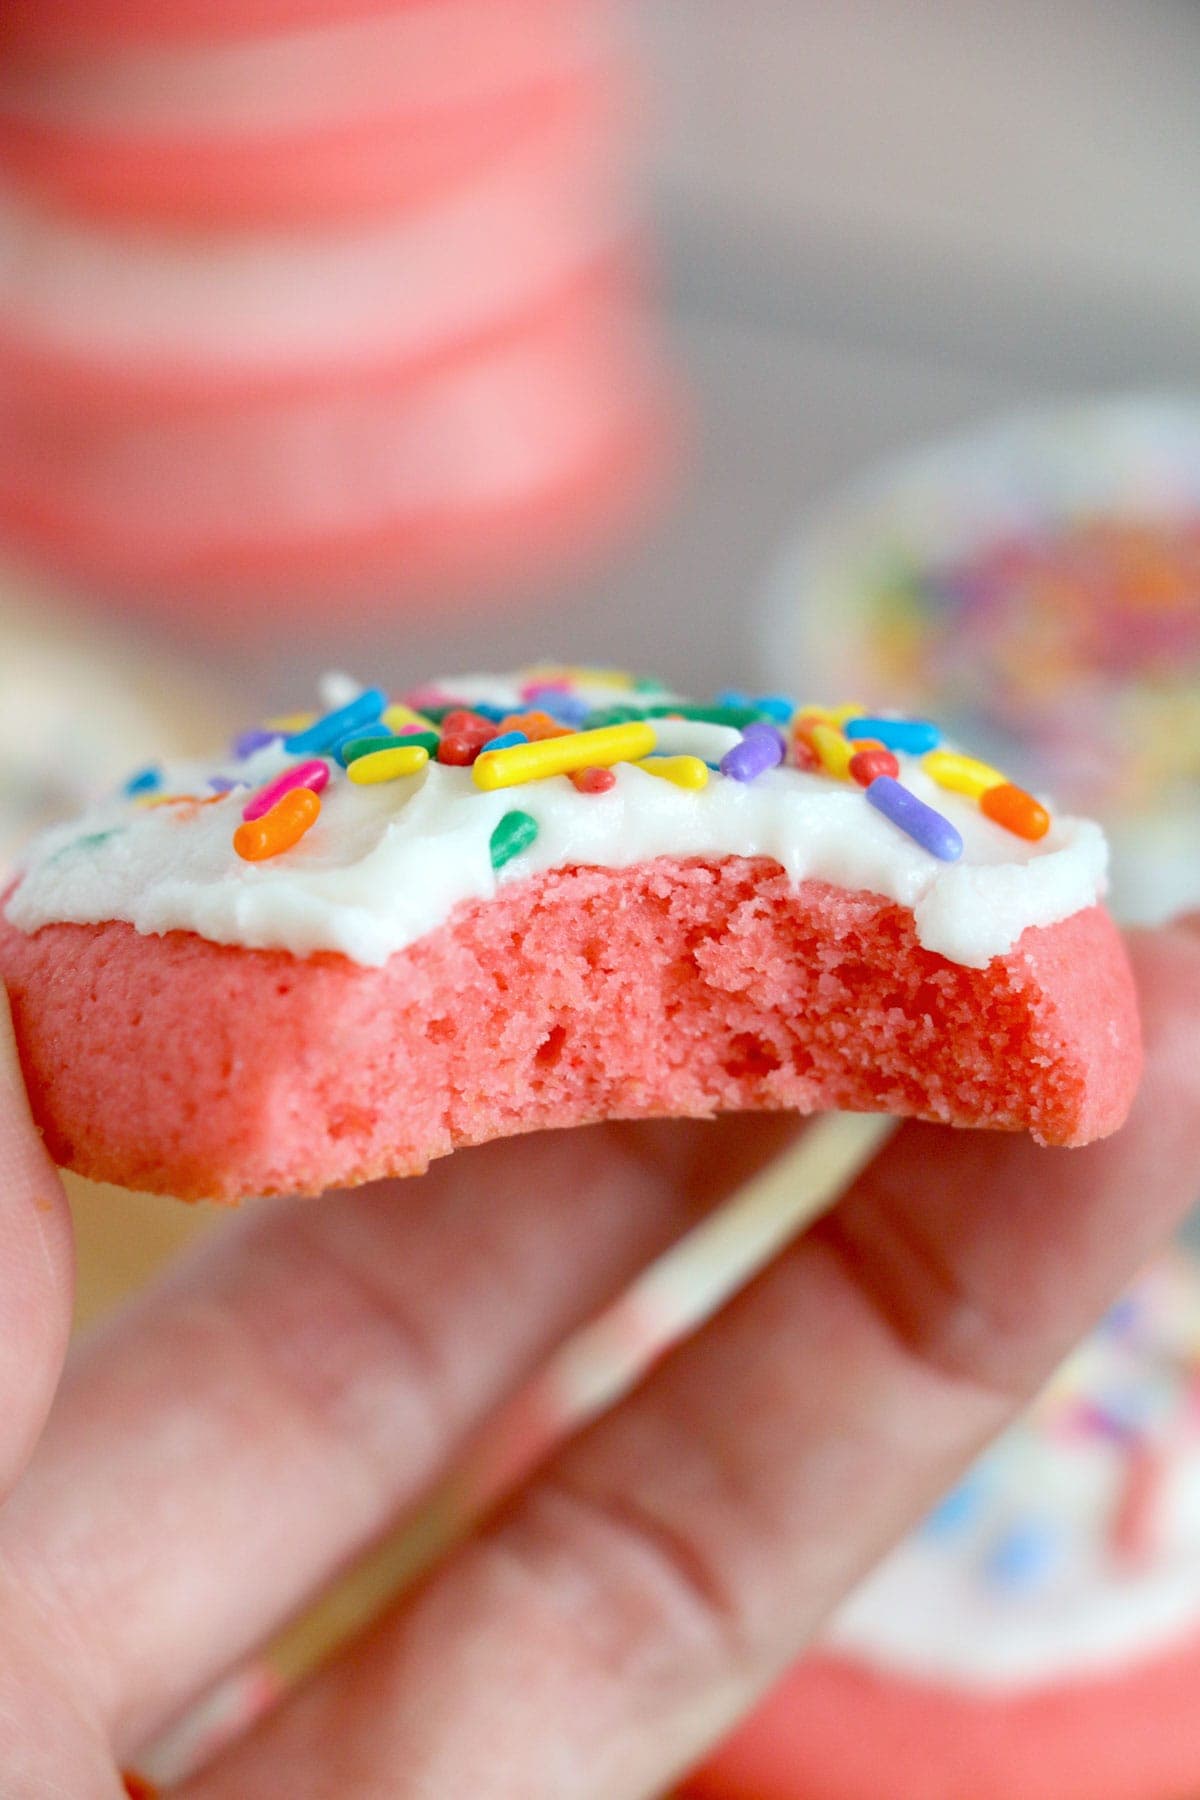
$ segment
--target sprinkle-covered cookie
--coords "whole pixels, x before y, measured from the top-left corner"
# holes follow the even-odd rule
[[[1033,1130],[1048,1141],[1083,1142],[1120,1122],[1139,1064],[1129,971],[1102,908],[1107,850],[1097,826],[1058,815],[996,769],[956,750],[932,721],[731,690],[698,702],[628,673],[553,665],[506,677],[459,678],[408,691],[349,687],[336,706],[248,724],[228,752],[201,764],[137,769],[110,802],[35,841],[5,902],[0,971],[11,988],[35,1100],[59,1155],[89,1173],[190,1195],[317,1187],[422,1167],[434,1154],[504,1132],[613,1115],[708,1113],[736,1106],[853,1107]]]

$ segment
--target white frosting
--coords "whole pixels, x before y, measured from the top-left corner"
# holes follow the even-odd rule
[[[958,1493],[966,1498],[958,1523],[933,1520],[901,1544],[834,1617],[826,1646],[873,1667],[970,1689],[1019,1691],[1061,1677],[1110,1669],[1200,1634],[1200,1418],[1194,1393],[1200,1344],[1200,1281],[1193,1267],[1174,1256],[1150,1271],[1130,1294],[1133,1323],[1126,1331],[1102,1327],[1070,1361],[1033,1411],[982,1459]],[[1131,1560],[1115,1547],[1114,1524],[1129,1471],[1130,1449],[1109,1434],[1073,1424],[1082,1402],[1137,1416],[1141,1430],[1162,1459],[1145,1555]],[[988,1570],[998,1546],[1013,1528],[1032,1527],[1046,1547],[1044,1567],[1024,1580]]]
[[[563,776],[489,793],[477,789],[470,770],[431,763],[420,775],[374,786],[354,786],[336,767],[317,823],[296,847],[269,861],[247,864],[231,847],[245,793],[196,809],[141,807],[121,797],[36,840],[6,910],[10,921],[27,932],[53,921],[125,920],[146,934],[188,929],[216,942],[310,954],[328,950],[374,966],[440,925],[465,900],[483,898],[541,871],[580,864],[622,869],[662,856],[771,857],[796,881],[813,878],[886,897],[911,911],[920,943],[959,963],[979,967],[1010,950],[1027,927],[1051,925],[1094,903],[1104,890],[1107,847],[1097,826],[1059,817],[1041,843],[1027,844],[986,819],[973,803],[935,787],[914,759],[901,758],[904,784],[955,822],[965,842],[962,862],[942,864],[868,804],[858,785],[779,767],[746,784],[714,774],[703,791],[683,790],[632,765],[620,765],[609,793],[583,795]],[[211,774],[231,775],[259,788],[296,760],[275,744],[240,764],[233,761],[168,769],[162,791],[205,796]],[[667,720],[658,726],[660,750],[718,760],[737,735],[719,727]],[[530,814],[539,826],[534,843],[497,873],[492,869],[488,840],[502,817],[514,808]],[[520,678],[472,677],[444,684],[457,697],[515,704]],[[582,698],[606,707],[629,696],[604,686],[582,689]]]

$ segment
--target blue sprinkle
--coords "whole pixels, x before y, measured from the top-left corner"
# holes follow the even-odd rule
[[[992,1545],[984,1560],[984,1572],[988,1580],[998,1586],[1014,1588],[1030,1588],[1044,1579],[1059,1558],[1062,1543],[1061,1532],[1047,1521],[1030,1518],[1010,1526]]]
[[[479,702],[474,702],[469,709],[481,717],[496,723],[500,722],[515,709],[511,707],[503,707],[493,703]]]
[[[123,789],[125,796],[132,797],[158,790],[162,784],[162,771],[153,765],[134,773],[126,782]]]
[[[916,719],[894,719],[865,716],[848,720],[843,729],[849,739],[876,739],[891,750],[913,755],[921,755],[938,747],[942,740],[940,728],[931,721]]]
[[[521,731],[514,730],[499,735],[483,744],[483,750],[488,751],[502,749],[529,742],[527,734]]]
[[[723,707],[756,709],[775,721],[787,724],[797,709],[795,703],[790,697],[782,695],[750,695],[738,690],[723,690],[715,696],[715,705]]]
[[[963,840],[957,829],[944,815],[927,805],[892,777],[881,774],[864,790],[867,801],[930,854],[945,862],[956,862],[963,853]]]
[[[969,1474],[941,1500],[927,1516],[920,1527],[921,1535],[938,1540],[952,1539],[962,1534],[978,1517],[985,1497],[986,1484],[974,1470]]]
[[[754,697],[751,703],[778,723],[788,724],[796,711],[796,704],[790,697],[783,695],[760,695]]]
[[[380,689],[371,687],[346,704],[324,715],[307,728],[286,738],[283,745],[289,753],[328,751],[355,728],[376,724],[387,705],[387,695]]]
[[[252,728],[238,735],[233,741],[233,753],[240,760],[245,760],[259,750],[282,739],[282,732],[263,728]]]

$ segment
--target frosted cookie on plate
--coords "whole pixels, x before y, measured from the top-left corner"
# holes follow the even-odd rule
[[[1119,937],[1103,907],[1107,848],[1095,824],[1067,817],[943,741],[933,722],[732,692],[698,703],[624,673],[547,665],[510,676],[456,678],[409,691],[357,690],[332,711],[265,721],[208,761],[139,770],[111,800],[33,842],[2,904],[0,957],[35,1115],[57,1160],[83,1174],[153,1191],[233,1201],[261,1192],[309,1192],[417,1170],[456,1147],[529,1130],[614,1118],[701,1116],[744,1108],[847,1109],[1030,1132],[1044,1144],[1085,1144],[1123,1122],[1142,1058],[1133,983]]]
[[[761,643],[765,664],[835,691],[845,681],[863,701],[889,700],[935,714],[958,736],[1023,780],[1045,781],[1064,806],[1099,818],[1114,847],[1113,911],[1124,922],[1160,923],[1185,906],[1200,904],[1200,407],[1195,397],[1136,396],[1029,410],[900,457],[874,470],[807,518],[773,575]]]
[[[1200,1271],[1179,1253],[1151,1268],[1061,1371],[1028,1415],[1005,1435],[839,1611],[819,1648],[794,1668],[770,1698],[681,1790],[681,1800],[1024,1800],[1184,1800],[1200,1791],[1200,1410]]]

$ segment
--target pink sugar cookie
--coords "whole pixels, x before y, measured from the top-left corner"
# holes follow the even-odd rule
[[[119,232],[17,193],[10,231],[22,245],[22,279],[0,284],[0,366],[7,393],[47,400],[74,392],[121,415],[210,399],[334,395],[453,352],[545,306],[619,253],[640,227],[613,153],[613,98],[599,82],[548,108],[530,109],[522,132],[447,188],[380,211],[311,225],[213,226],[201,238],[168,227]]]
[[[1188,1800],[1200,1783],[1200,1727],[1196,1699],[1200,1686],[1199,1635],[1182,1646],[1101,1678],[1068,1680],[1021,1696],[994,1698],[890,1679],[833,1659],[817,1658],[802,1665],[717,1755],[679,1789],[677,1800],[882,1800],[1067,1800]]]
[[[60,400],[54,415],[73,418],[65,433],[47,436],[45,403],[11,408],[9,436],[0,450],[0,522],[11,543],[98,592],[159,611],[168,606],[193,613],[206,628],[244,633],[302,605],[369,596],[379,612],[429,594],[504,590],[586,557],[649,510],[676,466],[679,429],[670,381],[656,368],[645,322],[616,267],[473,350],[338,396],[180,409],[120,422]],[[347,446],[371,445],[375,479],[367,484]]]
[[[415,116],[334,118],[319,128],[231,133],[171,130],[161,137],[96,125],[87,129],[6,110],[0,94],[0,170],[53,205],[92,222],[138,228],[246,229],[261,226],[294,228],[421,211],[452,195],[490,165],[511,157],[521,144],[551,138],[563,122],[591,117],[605,123],[615,141],[628,105],[629,79],[619,70],[553,80],[473,101],[461,108],[428,106]]]
[[[884,1110],[964,1125],[1029,1130],[1044,1143],[1082,1144],[1120,1125],[1139,1077],[1140,1043],[1133,984],[1118,935],[1097,901],[1104,842],[1086,821],[1059,820],[1036,846],[1008,836],[960,796],[946,794],[941,836],[960,840],[961,865],[929,851],[849,784],[787,764],[734,779],[714,766],[761,709],[717,701],[668,719],[676,701],[661,688],[586,670],[555,677],[541,703],[584,734],[493,753],[473,766],[430,760],[418,773],[366,785],[350,780],[331,751],[378,716],[386,696],[372,689],[345,712],[212,770],[167,771],[161,792],[184,795],[237,776],[255,790],[303,757],[324,756],[332,771],[318,820],[294,849],[250,866],[230,844],[242,811],[236,795],[206,806],[145,805],[145,785],[35,844],[0,922],[0,959],[34,1111],[56,1159],[83,1174],[193,1199],[304,1192],[417,1171],[454,1148],[513,1133],[615,1118],[702,1116],[743,1108]],[[486,703],[498,721],[532,690],[528,673],[438,685],[465,708]],[[615,769],[611,789],[589,793],[566,777],[599,761]],[[914,797],[936,792],[915,756],[898,758]],[[634,765],[656,744],[668,779]]]
[[[1184,1800],[1200,1791],[1200,1523],[1193,1500],[1200,1463],[1200,1418],[1194,1401],[1200,1356],[1200,1270],[1177,1251],[1151,1266],[1056,1376],[1034,1407],[995,1444],[918,1530],[896,1548],[835,1615],[820,1644],[678,1791],[677,1800],[1025,1800]],[[1136,1534],[1127,1530],[1130,1498],[1140,1516]]]
[[[4,28],[6,40],[15,45],[54,45],[86,50],[101,46],[196,42],[202,44],[220,38],[236,39],[254,33],[320,28],[338,21],[357,21],[405,11],[428,4],[430,0],[169,0],[56,0],[52,7],[35,0],[5,0]],[[440,8],[448,0],[433,0]]]

